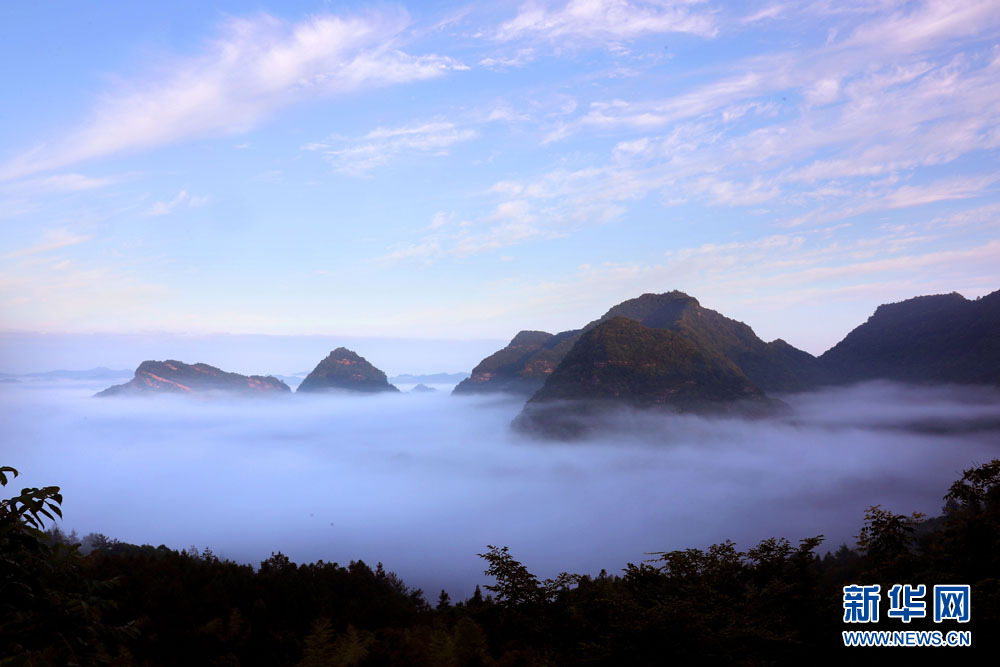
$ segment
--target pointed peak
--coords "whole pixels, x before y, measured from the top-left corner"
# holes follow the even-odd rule
[[[541,345],[551,338],[553,334],[544,331],[528,330],[522,330],[516,334],[509,344],[510,346],[531,345]]]

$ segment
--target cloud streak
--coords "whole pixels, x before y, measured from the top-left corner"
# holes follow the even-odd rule
[[[306,144],[302,149],[319,152],[327,159],[338,173],[355,176],[367,175],[377,168],[384,166],[394,159],[409,155],[426,155],[439,156],[446,155],[453,145],[471,140],[479,135],[476,129],[458,126],[451,122],[435,121],[392,128],[378,128],[356,139],[333,137],[321,142]]]
[[[89,240],[92,236],[75,233],[63,228],[46,231],[38,243],[7,253],[4,258],[9,259],[41,254],[79,244]]]
[[[685,203],[754,211],[782,227],[816,226],[878,212],[979,197],[989,192],[997,180],[996,174],[956,171],[943,177],[931,168],[974,158],[1000,146],[1000,112],[993,100],[1000,98],[1000,52],[989,40],[1000,35],[1000,13],[989,3],[969,1],[947,12],[934,2],[876,13],[841,39],[797,51],[757,55],[731,65],[726,71],[662,99],[600,99],[550,126],[541,144],[556,147],[576,139],[619,138],[601,166],[556,169],[495,184],[489,193],[495,197],[493,213],[449,216],[461,221],[450,231],[439,229],[391,250],[392,259],[465,256],[537,239],[558,237],[588,224],[628,220],[632,202],[657,194],[666,208]],[[549,9],[522,9],[525,25],[563,25]],[[762,9],[768,20],[779,20],[784,12],[776,6]],[[959,40],[972,40],[962,52],[940,49]],[[518,212],[502,220],[499,211]],[[886,41],[872,38],[885,31]]]
[[[362,17],[315,16],[292,24],[267,15],[228,21],[198,57],[176,60],[163,74],[146,81],[137,81],[101,96],[88,123],[59,142],[38,146],[0,165],[0,180],[7,180],[121,152],[149,149],[193,138],[245,132],[277,109],[314,97],[346,94],[369,88],[412,82],[437,77],[464,66],[446,55],[412,55],[402,50],[408,18],[404,13],[372,13]]]
[[[170,214],[179,207],[196,208],[203,206],[208,203],[208,196],[192,196],[185,190],[181,190],[172,200],[155,202],[145,213],[146,216],[156,217]]]
[[[596,41],[604,43],[628,40],[651,34],[666,33],[687,33],[705,37],[713,37],[719,32],[711,13],[692,11],[692,2],[651,2],[620,0],[571,0],[558,8],[546,3],[530,2],[522,5],[514,18],[500,25],[493,36],[498,41],[508,41],[527,38],[563,44],[585,45]]]

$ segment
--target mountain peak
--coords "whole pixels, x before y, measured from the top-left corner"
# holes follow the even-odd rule
[[[343,347],[338,347],[330,352],[299,385],[296,392],[319,392],[333,390],[346,390],[366,393],[389,392],[399,392],[396,387],[388,383],[386,374],[355,352]]]
[[[516,334],[509,344],[511,346],[539,346],[545,343],[553,334],[544,331],[522,330]]]

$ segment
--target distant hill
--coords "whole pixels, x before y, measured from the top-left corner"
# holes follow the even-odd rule
[[[354,352],[343,347],[338,347],[322,360],[297,388],[296,393],[305,392],[319,392],[341,390],[366,393],[391,392],[399,392],[397,388],[388,382],[386,374]]]
[[[584,332],[615,317],[623,317],[651,328],[671,330],[709,350],[735,362],[751,381],[765,391],[780,392],[801,391],[815,386],[822,380],[821,371],[815,357],[780,340],[767,343],[760,339],[748,325],[701,306],[696,299],[682,292],[674,291],[661,294],[645,294],[612,307],[603,316],[580,329],[567,331],[554,335],[538,331],[522,331],[506,347],[483,360],[473,371],[472,375],[455,388],[454,393],[508,392],[530,395],[539,389]]]
[[[469,377],[469,373],[435,373],[433,374],[405,374],[394,376],[388,380],[394,384],[456,384]]]
[[[103,367],[97,367],[92,369],[82,370],[57,370],[16,374],[0,373],[0,378],[29,378],[33,380],[111,380],[128,377],[133,371],[111,369]]]
[[[226,372],[204,363],[190,365],[176,360],[156,361],[143,361],[136,370],[133,379],[127,383],[110,387],[96,394],[99,397],[164,393],[182,394],[212,392],[223,392],[239,394],[259,395],[289,393],[289,387],[279,380],[270,376],[248,376]]]
[[[408,391],[411,393],[436,393],[437,390],[424,384],[418,384]]]
[[[970,300],[957,293],[916,297],[900,302],[879,306],[867,321],[853,330],[839,343],[818,358],[826,380],[832,383],[848,383],[874,379],[882,379],[919,383],[971,383],[1000,385],[1000,290],[975,300]]]
[[[483,360],[474,368],[470,377],[462,381],[454,390],[454,394],[466,394],[504,392],[529,396],[540,388],[548,375],[552,372],[572,346],[579,334],[576,330],[555,335],[541,331],[520,331],[508,345]]]
[[[770,404],[763,391],[752,383],[733,361],[673,331],[651,328],[621,315],[591,326],[579,339],[540,389],[528,402],[514,424],[519,430],[560,437],[573,437],[585,430],[586,416],[593,417],[607,407],[622,405],[641,408],[660,407],[679,412],[728,412],[741,405],[757,412],[767,411]]]

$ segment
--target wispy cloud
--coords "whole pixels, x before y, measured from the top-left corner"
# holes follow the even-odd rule
[[[607,262],[582,266],[560,277],[548,276],[543,281],[513,279],[496,286],[495,300],[523,302],[545,319],[554,305],[574,304],[572,309],[599,313],[608,305],[647,291],[681,290],[698,297],[703,304],[734,317],[764,325],[757,333],[768,340],[780,336],[820,354],[848,331],[817,330],[811,312],[820,305],[828,313],[831,301],[842,300],[860,305],[856,316],[863,317],[879,304],[923,294],[962,291],[970,297],[996,290],[997,268],[1000,264],[1000,240],[979,244],[964,242],[953,243],[945,236],[915,236],[904,229],[847,241],[820,234],[780,234],[725,243],[711,243],[669,251],[660,262]],[[778,327],[760,312],[780,313],[785,320]],[[969,281],[968,275],[980,276],[983,280]]]
[[[30,246],[15,250],[4,255],[6,259],[36,255],[79,244],[89,240],[92,236],[75,233],[63,228],[46,231],[38,242]]]
[[[1000,10],[971,0],[946,17],[935,3],[910,4],[903,8],[854,7],[850,10],[874,15],[843,39],[796,52],[757,55],[730,66],[725,74],[663,99],[615,99],[595,101],[570,118],[557,120],[542,143],[567,142],[576,135],[624,137],[616,142],[603,170],[617,179],[633,179],[636,198],[657,191],[666,204],[697,201],[715,206],[739,207],[774,206],[782,211],[771,218],[782,225],[822,224],[867,213],[984,195],[997,179],[987,174],[941,176],[922,171],[1000,147],[1000,112],[993,100],[1000,98],[1000,52],[989,40],[1000,36]],[[896,31],[904,26],[922,35],[919,41],[893,37],[888,44],[864,37],[881,29]],[[977,39],[960,52],[941,47],[971,36]],[[832,5],[809,9],[816,12],[837,10]],[[589,196],[592,192],[572,192],[568,197]],[[779,19],[782,13],[768,11],[767,16]]]
[[[4,184],[0,187],[3,191],[21,194],[42,194],[86,191],[108,187],[121,182],[122,178],[118,177],[94,177],[76,173],[67,173],[38,178],[25,179]]]
[[[771,3],[764,6],[752,13],[740,19],[742,23],[754,23],[776,18],[784,14],[789,8],[787,4],[781,3]]]
[[[483,194],[496,202],[482,215],[463,219],[437,214],[425,235],[415,242],[399,244],[384,258],[393,261],[417,259],[428,262],[444,257],[463,257],[511,246],[531,240],[560,238],[585,226],[604,224],[620,219],[626,210],[622,203],[645,194],[650,187],[641,173],[605,168],[589,168],[578,170],[559,169],[546,174],[537,181],[499,181]]]
[[[571,0],[562,6],[554,6],[550,3],[530,2],[520,6],[517,16],[499,26],[493,37],[498,40],[505,41],[527,38],[574,45],[615,42],[657,33],[688,33],[712,38],[718,31],[710,11],[699,12],[693,6],[699,3],[680,1],[649,2],[622,0]]]
[[[105,330],[118,321],[129,321],[137,331],[162,316],[169,290],[163,286],[142,278],[141,266],[112,266],[105,263],[93,264],[62,261],[56,263],[36,261],[42,258],[27,258],[10,268],[0,268],[0,302],[8,306],[4,325],[13,328],[30,328],[52,331],[64,331],[68,328],[85,331]]]
[[[534,60],[537,55],[537,51],[532,48],[518,49],[513,55],[503,55],[489,56],[480,60],[478,64],[491,69],[500,70],[511,68],[523,67]]]
[[[208,203],[209,199],[207,196],[192,196],[185,190],[181,190],[172,200],[155,202],[150,208],[146,210],[145,215],[150,216],[161,216],[169,214],[179,207],[196,208],[203,206]]]
[[[980,34],[997,24],[1000,19],[1000,10],[994,0],[954,0],[950,2],[933,1],[914,3],[908,7],[901,6],[890,14],[859,26],[841,46],[845,49],[854,49],[860,47],[873,48],[898,55],[913,53],[932,45],[947,41],[961,40]]]
[[[446,155],[453,145],[476,138],[478,130],[468,127],[460,127],[451,122],[436,121],[390,128],[378,128],[356,139],[333,137],[321,142],[306,144],[302,149],[320,152],[334,167],[337,172],[355,176],[365,175],[394,159],[406,155],[420,154],[427,155]]]
[[[38,146],[0,165],[0,180],[6,180],[124,151],[147,149],[191,138],[241,132],[252,128],[275,110],[311,97],[349,93],[358,90],[437,77],[464,66],[445,55],[411,55],[401,49],[408,16],[398,13],[370,13],[362,17],[315,16],[294,24],[267,15],[228,21],[199,56],[175,61],[164,74],[145,81],[138,81],[102,95],[88,123],[59,142]]]

